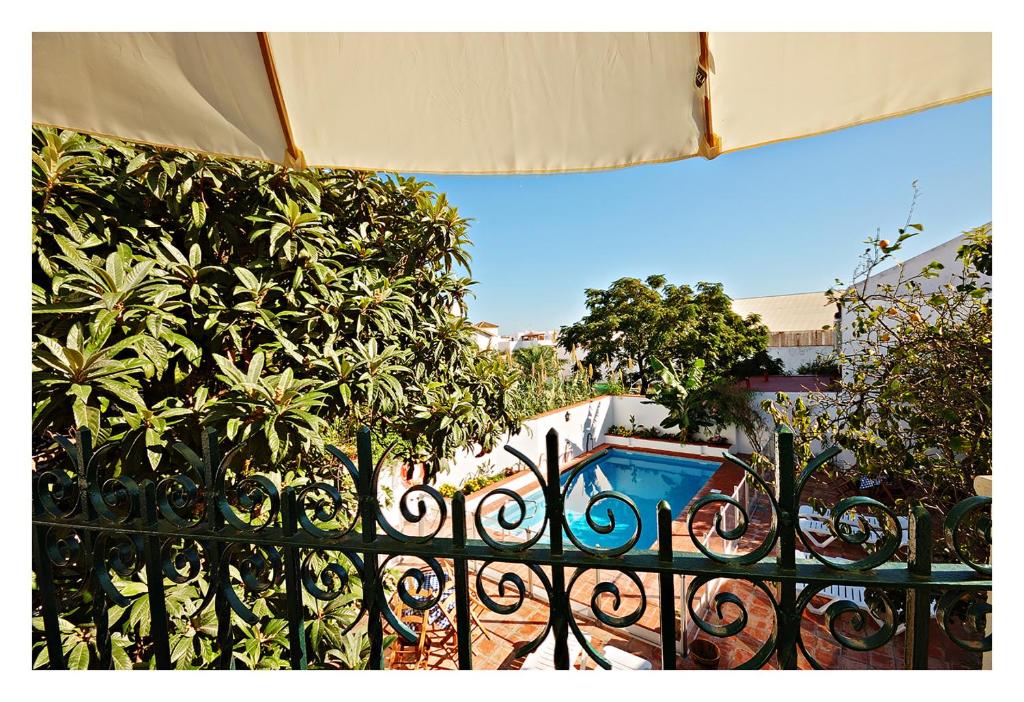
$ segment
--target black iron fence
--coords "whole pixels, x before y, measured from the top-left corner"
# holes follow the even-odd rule
[[[129,606],[135,597],[148,596],[149,633],[157,669],[173,667],[166,594],[168,583],[204,582],[200,611],[214,611],[216,666],[235,666],[233,614],[250,625],[261,619],[246,602],[247,595],[283,585],[286,598],[289,661],[294,669],[307,666],[309,599],[327,603],[360,585],[359,613],[346,627],[366,626],[370,668],[384,667],[385,626],[410,643],[418,639],[386,596],[384,581],[392,563],[418,558],[426,567],[406,569],[395,585],[400,608],[423,612],[436,606],[449,578],[454,580],[458,666],[472,669],[471,597],[492,612],[511,615],[524,604],[528,589],[520,575],[507,570],[491,577],[503,597],[491,597],[484,584],[487,569],[505,564],[527,568],[547,595],[549,618],[542,631],[513,654],[525,657],[553,635],[555,668],[570,668],[570,636],[604,669],[612,666],[583,633],[569,599],[573,587],[584,573],[622,573],[639,591],[634,610],[622,615],[619,585],[598,575],[590,602],[593,618],[607,627],[624,628],[637,624],[649,604],[645,587],[655,580],[660,611],[661,666],[677,668],[679,606],[707,637],[736,637],[750,622],[746,604],[735,593],[720,592],[711,598],[714,618],[696,604],[709,584],[725,579],[744,581],[768,598],[772,617],[771,632],[742,667],[758,668],[773,660],[781,668],[797,668],[798,648],[813,667],[822,667],[804,641],[799,621],[814,596],[838,585],[864,589],[864,601],[834,600],[825,612],[827,627],[840,646],[865,652],[886,645],[905,628],[905,667],[927,668],[932,617],[943,635],[967,651],[990,651],[991,635],[985,633],[991,577],[989,558],[976,555],[990,544],[990,497],[973,497],[958,504],[943,522],[946,539],[958,563],[932,563],[932,516],[918,505],[903,522],[887,505],[866,497],[844,498],[831,509],[830,525],[839,544],[874,545],[859,561],[840,560],[820,554],[800,525],[799,508],[809,478],[839,452],[829,449],[797,470],[791,433],[779,433],[777,478],[772,486],[739,459],[726,455],[764,495],[771,511],[764,537],[746,551],[717,552],[695,533],[696,515],[729,504],[738,514],[729,524],[717,516],[713,525],[721,542],[735,542],[751,534],[751,515],[736,498],[714,492],[693,502],[687,527],[697,552],[673,551],[671,510],[663,501],[655,515],[641,515],[628,496],[611,490],[592,496],[586,509],[586,523],[596,534],[612,534],[616,526],[613,513],[599,514],[602,501],[624,504],[637,520],[631,535],[614,547],[592,548],[573,532],[564,512],[564,499],[576,476],[600,454],[574,464],[567,477],[560,475],[557,433],[548,433],[546,472],[512,449],[541,485],[545,502],[544,524],[525,538],[506,542],[489,533],[479,508],[472,517],[478,539],[467,539],[466,498],[459,492],[449,503],[430,485],[413,486],[398,501],[405,525],[425,522],[428,502],[434,514],[428,534],[409,535],[385,519],[378,498],[379,465],[375,468],[367,429],[357,436],[357,464],[336,448],[330,450],[354,480],[355,494],[346,496],[339,482],[298,483],[281,489],[264,474],[238,475],[226,469],[214,432],[205,433],[201,454],[181,445],[175,447],[190,465],[184,473],[155,482],[100,476],[88,429],[82,429],[76,442],[60,441],[73,460],[75,471],[49,470],[34,477],[34,565],[49,668],[64,668],[68,663],[60,616],[72,598],[94,621],[99,668],[113,667],[109,609]],[[515,532],[527,510],[518,492],[498,486],[487,497],[504,503],[496,518],[503,532]],[[657,518],[657,549],[637,548],[641,520]],[[904,526],[910,526],[907,561],[892,559],[905,541]],[[126,592],[122,584],[141,573],[146,586]],[[689,578],[684,594],[675,592],[679,574]],[[796,559],[800,542],[814,560]],[[431,572],[438,581],[433,591],[423,587]],[[317,554],[336,556],[327,565]]]

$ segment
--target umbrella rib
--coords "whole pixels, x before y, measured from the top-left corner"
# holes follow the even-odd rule
[[[711,159],[718,155],[721,149],[721,138],[713,131],[712,108],[710,84],[710,56],[708,40],[708,32],[699,32],[700,53],[698,59],[698,67],[695,82],[697,88],[703,88],[704,94],[703,100],[704,114],[704,139],[706,150],[702,149],[706,158]]]
[[[286,144],[286,151],[283,165],[296,168],[305,168],[305,158],[295,141],[290,122],[286,105],[277,72],[269,37],[267,32],[256,32],[269,84]]]

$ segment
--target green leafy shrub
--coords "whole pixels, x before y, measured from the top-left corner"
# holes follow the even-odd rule
[[[797,375],[813,375],[826,376],[836,378],[840,376],[840,369],[838,359],[833,355],[817,356],[813,361],[802,364],[797,370]]]
[[[240,446],[228,468],[233,477],[257,469],[283,488],[315,479],[341,480],[320,449],[325,442],[346,444],[361,423],[371,427],[377,461],[392,453],[435,470],[461,447],[488,447],[519,423],[511,396],[521,378],[507,363],[479,354],[462,311],[470,287],[467,224],[443,196],[416,179],[346,171],[292,171],[261,163],[232,161],[37,128],[32,135],[33,460],[39,470],[61,461],[54,438],[89,426],[97,444],[116,444],[100,474],[124,473],[139,481],[181,471],[180,458],[167,448],[176,440],[198,449],[202,427],[213,426],[226,443]],[[309,659],[314,667],[360,667],[365,644],[360,628],[343,633],[359,609],[360,585],[354,576],[348,593],[328,603],[305,597]],[[197,615],[207,583],[201,578],[167,590],[173,660],[181,668],[208,667],[214,659],[215,622],[210,608]],[[286,667],[284,591],[276,585],[256,596],[251,606],[261,622],[251,627],[233,615],[236,665],[252,668]],[[135,581],[116,583],[133,600],[128,608],[113,607],[109,616],[116,667],[153,666],[146,594]],[[60,585],[59,600],[76,603],[62,611],[65,652],[72,667],[94,666],[96,633],[89,603],[76,598],[73,585]],[[37,667],[46,662],[38,627],[33,636]]]
[[[500,474],[474,477],[466,480],[461,488],[464,494],[471,494],[484,488],[505,478],[505,474]]]
[[[566,378],[559,375],[545,378],[523,377],[516,385],[514,392],[510,393],[507,398],[509,410],[512,415],[524,419],[556,409],[588,400],[600,394],[592,383],[589,376],[576,371]]]
[[[198,446],[200,426],[214,425],[252,463],[290,464],[317,454],[331,425],[345,432],[360,423],[397,437],[399,451],[434,470],[460,447],[478,443],[487,447],[517,423],[504,398],[517,381],[514,372],[479,356],[461,309],[472,281],[458,272],[469,265],[467,225],[445,198],[415,179],[344,171],[292,171],[261,163],[231,161],[39,128],[33,131],[33,435],[40,460],[53,448],[52,436],[90,426],[98,443],[119,441],[118,466],[144,466],[159,472],[174,439]]]

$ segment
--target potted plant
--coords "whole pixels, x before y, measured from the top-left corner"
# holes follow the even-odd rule
[[[695,662],[700,666],[706,668],[717,668],[720,660],[720,650],[716,644],[708,640],[702,638],[698,638],[691,643],[689,651]]]
[[[715,434],[717,435],[711,437],[706,441],[709,445],[717,447],[727,448],[731,446],[731,442],[725,437],[720,434]]]

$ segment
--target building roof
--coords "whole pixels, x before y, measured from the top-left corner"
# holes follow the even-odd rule
[[[474,324],[475,327],[483,329],[484,328],[491,328],[496,329],[500,326],[486,321],[481,321]]]
[[[771,332],[805,331],[821,329],[834,323],[835,306],[829,303],[824,292],[811,292],[785,295],[767,296],[736,299],[732,302],[733,311],[744,317],[750,314],[758,314]]]

